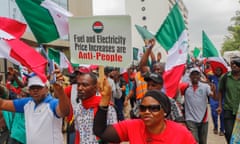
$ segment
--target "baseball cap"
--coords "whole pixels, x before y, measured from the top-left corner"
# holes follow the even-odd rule
[[[190,69],[190,75],[192,72],[196,72],[200,73],[200,72],[199,68],[195,67]]]
[[[163,79],[161,75],[157,73],[149,73],[151,74],[147,74],[144,79],[146,81],[153,81],[160,84],[163,84]]]
[[[35,86],[42,86],[43,87],[47,85],[47,84],[42,81],[39,76],[35,75],[36,76],[33,76],[29,78],[28,79],[28,87]]]

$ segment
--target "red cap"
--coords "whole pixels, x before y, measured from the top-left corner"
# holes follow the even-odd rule
[[[97,70],[98,69],[98,65],[90,65],[89,68],[91,70]]]
[[[91,71],[88,67],[82,66],[79,67],[79,72],[82,73],[90,73]]]

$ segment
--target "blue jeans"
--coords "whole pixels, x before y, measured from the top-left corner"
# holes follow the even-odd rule
[[[207,144],[207,140],[208,126],[208,122],[204,123],[199,123],[191,121],[186,121],[186,124],[188,128],[191,132],[198,143],[199,144]]]
[[[220,131],[223,132],[224,132],[224,119],[223,110],[220,115],[220,117],[218,114],[216,110],[218,107],[219,106],[218,101],[213,100],[210,96],[210,98],[211,114],[213,122],[214,128],[214,129],[218,130],[218,117],[220,121]]]

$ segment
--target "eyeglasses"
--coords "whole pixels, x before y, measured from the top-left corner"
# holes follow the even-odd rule
[[[147,105],[149,106],[140,105],[139,107],[139,111],[142,112],[146,112],[147,108],[149,110],[147,111],[153,112],[157,112],[161,110],[161,105]]]

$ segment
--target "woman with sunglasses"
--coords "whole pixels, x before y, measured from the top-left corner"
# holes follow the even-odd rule
[[[196,144],[195,140],[191,133],[182,125],[172,121],[165,119],[169,114],[171,110],[171,105],[169,100],[167,96],[163,93],[159,91],[153,90],[146,92],[143,98],[139,107],[140,115],[140,119],[133,119],[125,120],[115,124],[111,125],[106,125],[107,120],[107,116],[108,106],[111,96],[111,89],[105,79],[103,86],[101,94],[102,94],[102,98],[100,102],[98,111],[94,120],[94,127],[93,129],[95,134],[102,139],[109,142],[118,143],[124,141],[128,141],[132,144]]]

